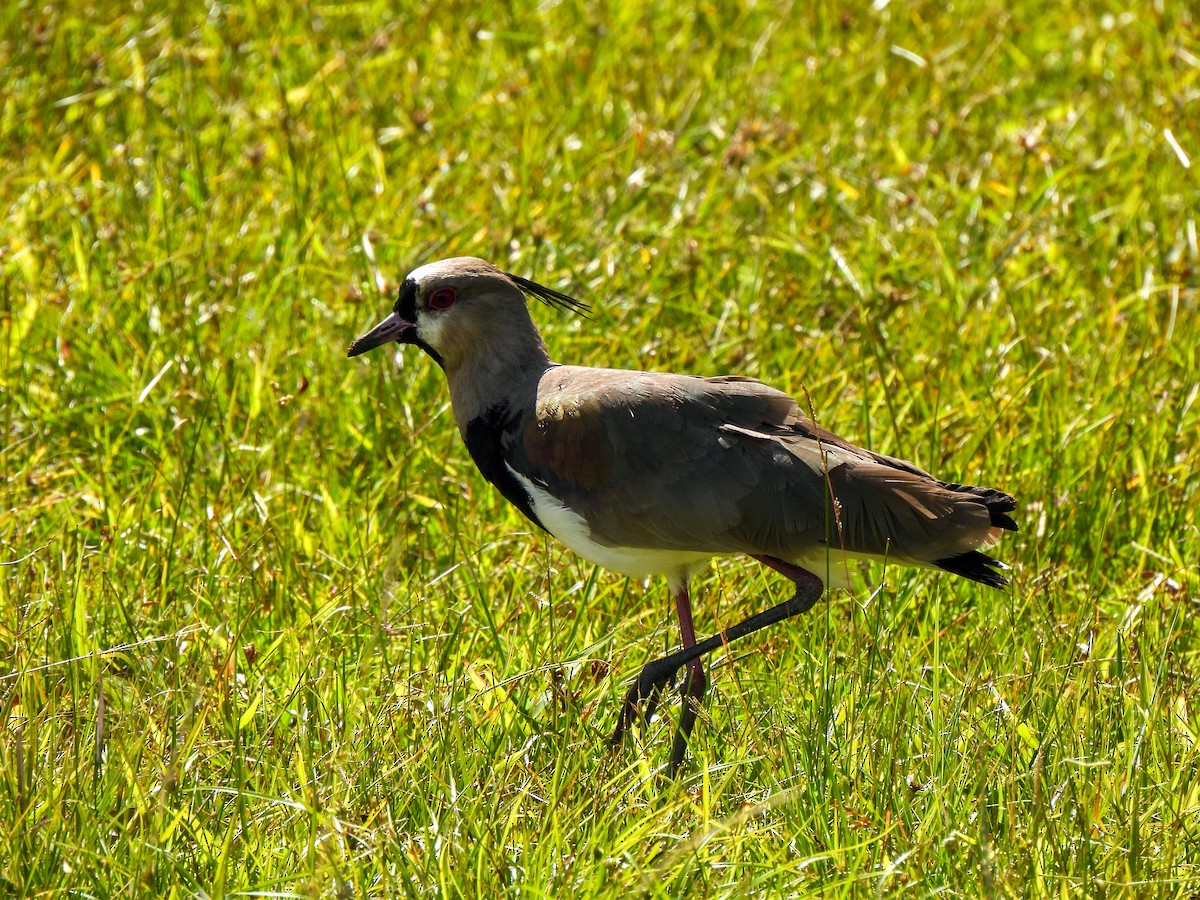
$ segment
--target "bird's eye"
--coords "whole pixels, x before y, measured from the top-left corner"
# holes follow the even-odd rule
[[[430,309],[441,310],[447,309],[455,303],[457,298],[456,291],[451,288],[439,288],[430,294],[427,304]]]

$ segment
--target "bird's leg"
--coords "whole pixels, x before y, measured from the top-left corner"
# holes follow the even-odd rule
[[[704,654],[763,628],[807,611],[813,607],[823,592],[824,586],[820,578],[807,570],[771,556],[756,555],[752,557],[788,578],[796,585],[793,597],[767,610],[750,616],[726,630],[646,665],[627,694],[611,743],[618,744],[637,714],[637,704],[644,698],[650,698],[643,718],[648,721],[655,709],[657,691],[671,682],[680,667],[699,660]],[[678,734],[672,756],[672,773],[677,767],[675,760],[677,750],[682,760]],[[694,708],[687,728],[689,733],[695,717]],[[683,732],[684,722],[682,718],[679,731]],[[690,704],[685,704],[684,716],[688,711]],[[687,621],[690,626],[690,602]],[[677,606],[681,602],[677,592]],[[687,748],[685,734],[683,748]]]
[[[806,611],[819,599],[824,587],[822,580],[816,575],[808,570],[775,557],[764,555],[750,555],[753,559],[769,567],[783,575],[793,582],[796,587],[795,601],[802,594],[811,598],[807,606],[798,610],[790,615]]]
[[[617,725],[610,742],[614,746],[621,741],[626,730],[640,714],[643,722],[650,722],[657,708],[661,690],[673,683],[681,663],[670,664],[667,658],[648,663],[629,689],[624,700]],[[675,590],[676,607],[680,617],[681,628],[685,649],[696,644],[686,579]],[[703,669],[699,667],[699,679],[695,679],[695,674],[689,666],[689,674],[685,682],[685,690],[689,681],[695,681],[702,685],[700,689],[703,694]]]
[[[694,724],[707,687],[707,681],[701,658],[697,657],[687,663],[687,672],[680,687],[682,700],[680,721],[673,743],[670,764],[670,773],[673,778],[682,763]],[[683,650],[697,646],[686,580],[676,595],[677,611],[680,623]]]

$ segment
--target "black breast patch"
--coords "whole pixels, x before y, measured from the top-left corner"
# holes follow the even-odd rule
[[[533,508],[532,501],[524,487],[506,466],[505,447],[520,429],[520,416],[511,412],[506,404],[492,407],[468,423],[465,436],[465,442],[470,455],[485,478],[492,484],[532,522],[544,531],[547,530],[538,518]]]

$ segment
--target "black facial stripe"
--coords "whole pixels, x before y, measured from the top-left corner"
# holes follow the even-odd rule
[[[392,311],[403,320],[415,326],[417,321],[417,297],[418,291],[417,282],[411,278],[406,278],[400,288],[398,297]],[[438,352],[426,342],[418,337],[415,327],[408,331],[402,342],[417,346],[431,357],[444,370],[444,361]]]
[[[444,370],[445,366],[442,358],[433,347],[423,340],[414,336],[409,342],[417,346],[428,355]]]
[[[394,308],[394,312],[407,322],[415,323],[416,315],[417,283],[411,278],[406,278],[402,284]]]

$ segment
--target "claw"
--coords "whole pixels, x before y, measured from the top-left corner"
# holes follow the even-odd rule
[[[617,725],[610,740],[610,745],[615,746],[621,742],[627,730],[639,719],[645,724],[649,723],[657,709],[662,690],[673,685],[679,666],[667,667],[662,666],[663,660],[658,660],[648,664],[629,688],[623,702]]]
[[[679,726],[673,741],[670,763],[670,777],[675,778],[686,754],[691,735],[707,686],[707,678],[699,659],[688,664],[688,672],[680,686],[682,705]]]
[[[678,670],[686,665],[689,671],[681,687],[684,702],[670,760],[670,776],[675,777],[686,754],[688,744],[707,685],[707,680],[700,660],[703,655],[768,626],[809,610],[822,595],[824,585],[820,578],[804,569],[774,557],[755,555],[755,559],[782,573],[795,583],[796,589],[793,597],[764,611],[750,616],[718,634],[697,643],[692,626],[691,613],[685,585],[679,585],[676,598],[684,646],[668,656],[650,663],[644,668],[627,693],[610,744],[614,747],[620,743],[629,727],[639,718],[648,723],[656,710],[662,689],[672,683]]]

